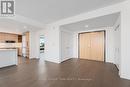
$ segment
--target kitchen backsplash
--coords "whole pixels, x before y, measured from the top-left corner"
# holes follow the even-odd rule
[[[18,48],[22,47],[22,43],[0,43],[0,48]]]

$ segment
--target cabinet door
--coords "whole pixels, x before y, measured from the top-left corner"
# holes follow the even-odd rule
[[[0,42],[4,43],[6,38],[5,35],[5,33],[0,33]]]

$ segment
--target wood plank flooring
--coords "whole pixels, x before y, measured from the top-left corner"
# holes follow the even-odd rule
[[[119,78],[117,68],[112,64],[99,62],[93,61],[84,60],[78,59],[71,59],[69,60],[64,62],[60,64],[50,63],[52,62],[47,62],[36,60],[30,60],[30,62],[28,63],[24,63],[17,66],[14,66],[0,69],[0,87],[130,87],[130,81],[122,79]]]

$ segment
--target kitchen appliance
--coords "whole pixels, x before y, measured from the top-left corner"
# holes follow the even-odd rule
[[[5,43],[16,43],[16,41],[8,40],[6,40]]]

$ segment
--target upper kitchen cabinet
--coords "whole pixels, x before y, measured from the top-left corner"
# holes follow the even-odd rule
[[[16,34],[6,33],[0,32],[0,42],[3,43],[10,41],[16,42],[17,44],[18,40],[18,35]]]

